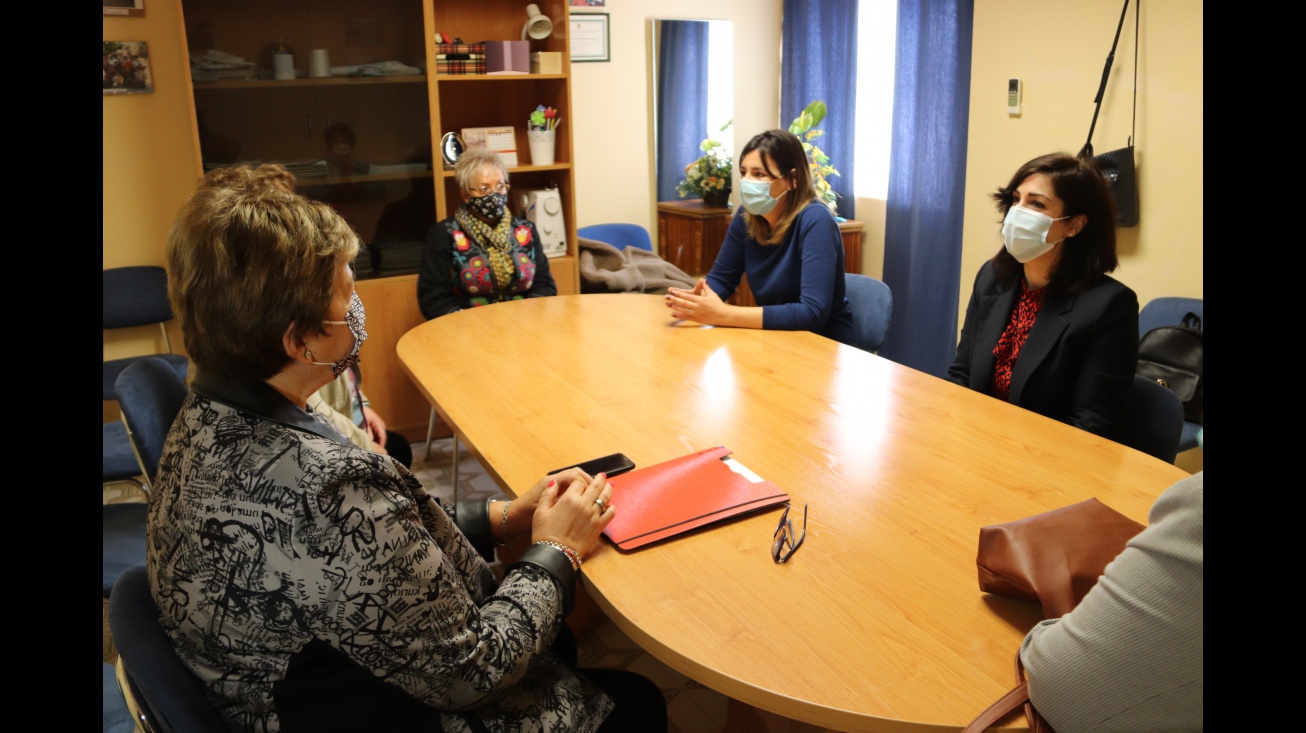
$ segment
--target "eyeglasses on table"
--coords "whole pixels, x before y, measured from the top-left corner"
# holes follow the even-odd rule
[[[795,535],[793,524],[788,518],[790,506],[787,502],[775,531],[771,552],[774,562],[778,564],[783,564],[795,553],[805,540],[807,512],[807,505],[804,503],[802,529],[801,534]]]

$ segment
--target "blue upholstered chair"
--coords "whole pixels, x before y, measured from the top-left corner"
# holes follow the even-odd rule
[[[188,391],[187,386],[168,362],[157,356],[143,358],[126,367],[118,377],[115,386],[122,415],[132,446],[136,453],[147,490],[151,488],[161,456],[165,438],[180,410]]]
[[[189,360],[185,355],[173,354],[165,323],[172,319],[173,315],[167,294],[167,276],[164,268],[156,266],[130,266],[103,270],[103,328],[107,330],[158,324],[163,336],[166,353],[157,355],[169,363],[183,381],[187,378]],[[114,386],[118,376],[128,365],[148,355],[140,355],[104,361],[103,400],[116,400]]]
[[[141,502],[103,504],[102,549],[103,587],[104,598],[108,598],[116,580],[126,568],[139,564],[144,564],[146,560],[146,529],[148,505]]]
[[[122,482],[129,482],[144,490],[139,463],[132,448],[127,429],[124,423],[120,421],[103,422],[103,484]]]
[[[143,490],[149,491],[158,468],[166,435],[181,408],[188,389],[169,364],[159,357],[147,357],[126,367],[119,376],[115,385],[123,415],[124,433],[130,440],[135,472],[144,478]],[[103,573],[104,593],[107,598],[114,582],[127,567],[145,563],[147,505],[139,502],[103,504]]]
[[[169,640],[159,624],[160,612],[151,594],[145,567],[137,564],[125,570],[115,583],[109,598],[108,612],[110,632],[119,655],[117,663],[127,684],[125,691],[129,709],[142,717],[154,733],[220,733],[226,729],[216,709],[206,696],[202,684],[175,653]]]
[[[630,246],[646,250],[653,251],[652,241],[646,228],[635,224],[611,223],[580,227],[577,231],[578,237],[608,243],[620,250]]]
[[[1203,318],[1203,299],[1183,297],[1167,297],[1155,298],[1143,305],[1139,314],[1139,340],[1148,332],[1157,327],[1167,325],[1180,325],[1187,314],[1192,313],[1196,315],[1200,322]],[[1200,446],[1197,437],[1201,424],[1185,421],[1177,450],[1183,452]]]
[[[1129,397],[1129,416],[1123,428],[1122,443],[1170,463],[1175,461],[1184,424],[1183,405],[1178,396],[1158,383],[1139,375],[1135,375]]]
[[[1193,313],[1201,320],[1203,316],[1203,300],[1197,298],[1175,297],[1159,297],[1153,299],[1142,306],[1139,315],[1139,340],[1149,331],[1159,326],[1181,324],[1187,313]]]
[[[847,299],[851,307],[858,339],[857,347],[873,353],[877,352],[885,343],[891,319],[893,302],[892,293],[888,285],[881,281],[866,275],[846,272],[845,277]]]

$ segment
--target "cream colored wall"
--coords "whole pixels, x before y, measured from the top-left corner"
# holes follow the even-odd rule
[[[657,3],[610,2],[602,10],[609,13],[611,61],[572,64],[573,139],[576,150],[575,167],[577,226],[615,221],[644,224],[656,240],[655,170],[653,160],[649,26],[651,18],[732,20],[734,35],[734,126],[737,143],[778,124],[781,21],[782,0],[719,0],[707,4],[699,0],[662,0]]]
[[[113,95],[103,97],[103,166],[102,207],[103,267],[164,264],[164,244],[173,215],[194,187],[200,172],[192,126],[192,106],[186,82],[186,69],[178,5],[172,0],[151,0],[143,18],[104,16],[103,41],[145,41],[149,52],[154,92],[147,94]],[[104,333],[104,359],[163,351],[163,339],[156,325]],[[169,334],[174,351],[184,352],[180,331],[173,322]],[[105,419],[117,417],[112,403],[105,409]]]
[[[1007,181],[1017,167],[1035,156],[1058,150],[1076,154],[1085,141],[1094,110],[1094,99],[1123,5],[1119,0],[1085,0],[1051,5],[1036,11],[1018,0],[987,0],[975,3],[970,110],[965,194],[964,239],[958,324],[962,321],[975,273],[1000,245],[998,217],[989,194]],[[1138,74],[1136,153],[1140,207],[1139,226],[1119,229],[1120,266],[1112,275],[1136,290],[1141,305],[1160,295],[1203,298],[1203,3],[1192,0],[1153,0],[1142,4]],[[1132,127],[1134,67],[1134,9],[1139,5],[1131,3],[1119,41],[1092,143],[1097,153],[1125,147]],[[1023,114],[1009,117],[1005,107],[1006,80],[1014,76],[1023,79]]]
[[[960,323],[975,271],[998,245],[996,215],[988,196],[1022,161],[1051,150],[1077,151],[1084,141],[1093,109],[1092,101],[1119,14],[1119,0],[1090,0],[1057,4],[1052,13],[1034,13],[1016,0],[984,0],[975,7],[963,254],[959,314]],[[733,20],[735,37],[735,139],[778,125],[781,0],[664,0],[656,4],[619,2],[605,6],[611,25],[611,62],[573,64],[572,94],[577,226],[614,220],[641,223],[656,233],[648,35],[650,17]],[[1202,4],[1193,0],[1154,0],[1144,5],[1139,73],[1137,146],[1141,205],[1140,226],[1121,230],[1121,266],[1114,275],[1135,289],[1141,302],[1163,295],[1202,297],[1203,77]],[[147,40],[154,66],[154,93],[103,98],[103,265],[161,264],[170,220],[199,175],[177,2],[156,0],[142,18],[104,18],[104,40]],[[1122,146],[1129,135],[1133,55],[1132,9],[1118,48],[1094,143],[1099,152]],[[862,272],[882,278],[885,202],[858,198],[853,216],[864,223]],[[157,350],[163,345],[154,328],[104,336],[105,358]],[[1024,114],[1009,118],[1004,105],[1005,81],[1014,74],[1025,80]],[[180,333],[173,331],[174,348],[181,348]]]

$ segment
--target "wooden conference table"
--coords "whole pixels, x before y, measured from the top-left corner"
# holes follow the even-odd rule
[[[980,593],[975,562],[979,527],[1031,515],[1094,497],[1144,524],[1153,500],[1186,472],[1140,452],[811,333],[717,328],[674,321],[658,295],[588,294],[516,301],[451,314],[415,327],[397,342],[399,359],[420,390],[504,490],[513,496],[553,468],[620,451],[644,467],[718,444],[731,449],[738,461],[791,494],[795,523],[808,505],[807,540],[786,565],[774,565],[769,552],[778,508],[627,553],[603,538],[583,564],[583,585],[616,625],[660,661],[730,698],[791,719],[843,731],[956,731],[1014,684],[1014,655],[1024,634],[1039,620],[1038,606]],[[612,503],[621,511],[620,477]]]

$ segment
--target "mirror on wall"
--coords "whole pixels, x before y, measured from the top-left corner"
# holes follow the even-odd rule
[[[733,118],[733,49],[732,22],[723,20],[651,19],[650,36],[653,94],[652,114],[653,147],[656,163],[655,202],[680,200],[676,185],[685,178],[684,168],[702,155],[699,145],[708,137],[720,141],[733,159],[736,153],[733,124],[722,130]]]

